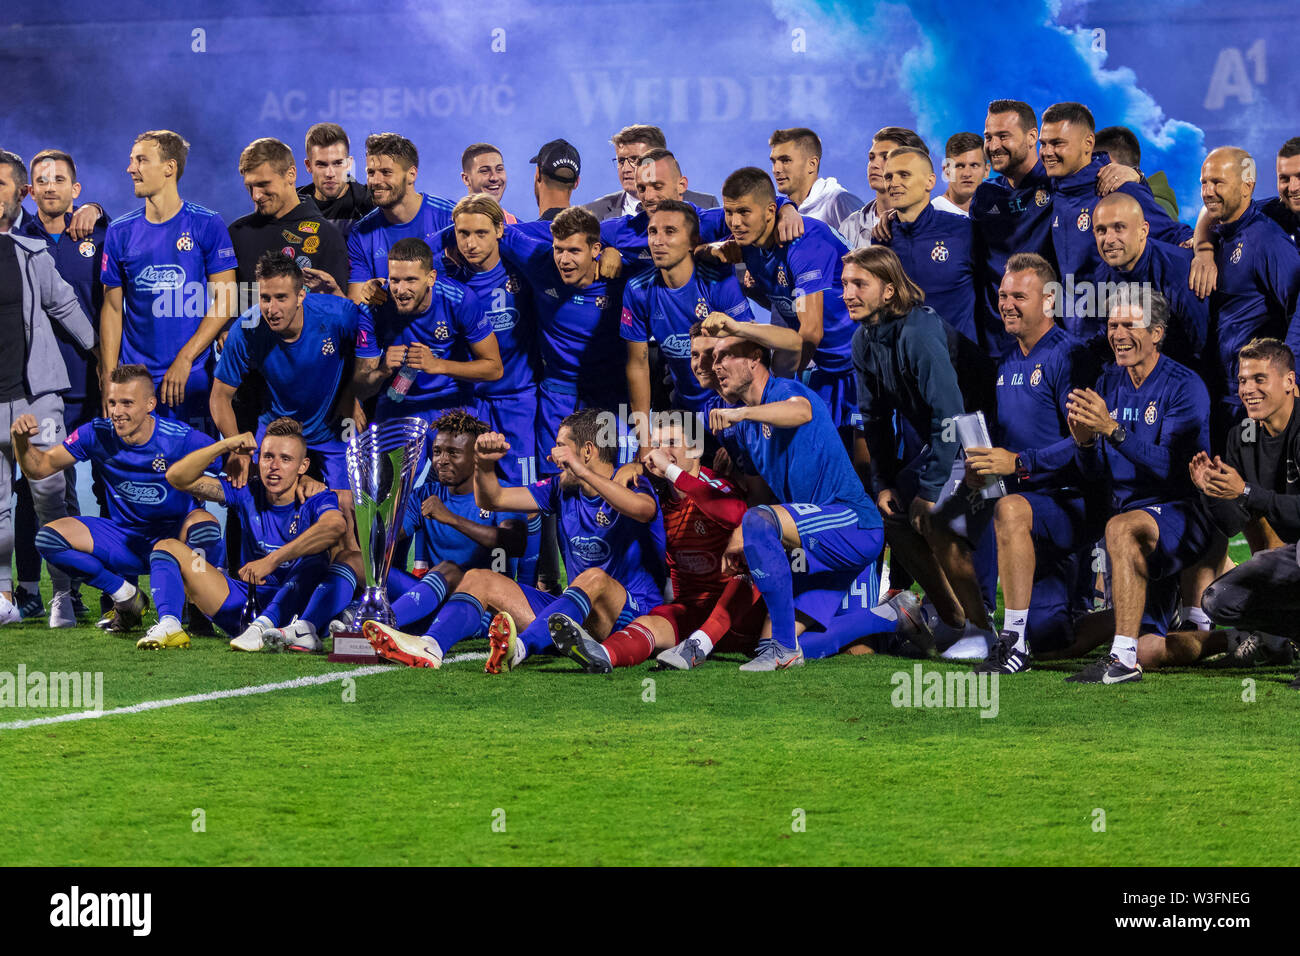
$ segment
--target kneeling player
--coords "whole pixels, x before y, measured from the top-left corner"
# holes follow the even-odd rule
[[[229,438],[190,453],[167,469],[166,480],[179,491],[226,506],[240,524],[243,555],[238,579],[229,577],[218,565],[198,557],[186,543],[172,537],[157,542],[150,557],[151,588],[160,619],[141,640],[141,646],[171,646],[183,632],[178,614],[186,598],[225,632],[235,636],[230,647],[243,651],[259,651],[269,643],[300,651],[320,651],[318,632],[351,597],[356,587],[355,571],[345,562],[330,562],[330,552],[347,530],[335,493],[314,482],[315,493],[300,495],[300,483],[308,467],[307,446],[300,426],[294,419],[280,418],[269,423],[259,450],[249,432]],[[236,489],[229,477],[214,478],[203,473],[215,460],[230,453],[246,454],[258,450],[258,479]],[[253,590],[261,614],[240,634],[241,615]],[[277,625],[300,611],[303,616],[282,628]]]
[[[139,626],[149,600],[128,578],[149,571],[148,556],[156,540],[178,536],[194,548],[204,550],[212,563],[224,563],[220,527],[213,516],[194,506],[193,498],[172,488],[161,476],[169,464],[210,443],[209,437],[181,422],[158,418],[152,376],[143,365],[122,365],[110,372],[105,400],[110,417],[94,419],[78,428],[61,445],[42,451],[28,441],[41,427],[31,414],[15,419],[11,431],[16,458],[24,474],[37,480],[88,459],[97,466],[107,487],[110,517],[65,517],[49,523],[35,534],[36,547],[51,566],[84,579],[111,597],[115,604],[101,625],[113,633],[126,633]],[[164,645],[170,647],[188,647],[187,636]]]
[[[476,441],[475,497],[480,507],[493,511],[555,513],[559,539],[571,585],[557,598],[494,571],[478,569],[467,572],[423,637],[410,636],[375,622],[367,622],[363,630],[381,656],[414,666],[440,667],[444,654],[457,642],[486,632],[492,647],[485,669],[489,674],[512,669],[529,655],[552,647],[545,614],[563,613],[604,634],[626,624],[645,610],[661,603],[660,568],[664,537],[658,502],[646,481],[639,490],[630,490],[612,480],[618,445],[613,413],[584,409],[563,418],[550,458],[561,474],[521,488],[501,487],[495,465],[511,449],[500,433],[481,434]],[[496,608],[495,616],[487,614],[485,607]]]

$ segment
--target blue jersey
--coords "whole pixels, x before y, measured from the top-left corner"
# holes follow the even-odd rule
[[[392,299],[375,308],[361,307],[356,346],[357,358],[381,358],[388,347],[396,345],[425,344],[440,360],[469,361],[472,357],[469,346],[491,336],[493,331],[478,297],[461,283],[439,276],[431,290],[430,303],[423,312],[410,316],[399,315]],[[446,406],[447,400],[470,399],[471,385],[447,375],[435,375],[421,371],[416,376],[402,403],[392,402],[384,391],[380,393],[376,418],[384,419]]]
[[[535,388],[537,377],[537,318],[534,297],[526,281],[517,269],[510,269],[501,261],[494,268],[480,272],[457,266],[446,273],[449,277],[467,286],[483,304],[487,320],[496,336],[503,368],[502,378],[496,381],[475,383],[474,393],[477,397],[486,398]]]
[[[1209,299],[1209,324],[1205,354],[1208,367],[1218,373],[1210,383],[1228,404],[1237,408],[1237,352],[1254,337],[1284,338],[1293,351],[1300,349],[1300,332],[1294,320],[1300,291],[1300,253],[1277,224],[1263,214],[1258,204],[1253,201],[1236,221],[1214,225],[1218,282]]]
[[[1190,479],[1188,464],[1198,451],[1209,450],[1208,425],[1211,404],[1205,385],[1194,372],[1162,355],[1140,387],[1135,387],[1127,369],[1109,364],[1095,386],[1114,418],[1127,431],[1127,438],[1118,446],[1100,437],[1091,448],[1078,448],[1076,454],[1086,479],[1110,478],[1111,506],[1116,514],[1156,504],[1194,499],[1200,496]]]
[[[311,527],[327,512],[339,510],[337,496],[333,491],[321,491],[299,504],[295,499],[284,505],[270,505],[260,480],[255,478],[242,488],[236,489],[225,476],[219,478],[228,510],[237,515],[241,530],[241,565],[263,558],[287,544]],[[305,571],[327,567],[330,560],[328,547],[317,553],[303,555],[277,568],[263,583],[277,589]]]
[[[915,220],[909,223],[896,220],[891,222],[891,237],[886,244],[898,255],[905,272],[925,293],[925,303],[950,325],[973,342],[984,341],[976,325],[973,250],[973,226],[969,218],[939,210],[928,204]]]
[[[997,422],[994,431],[994,443],[1021,456],[1030,477],[1020,482],[1019,489],[1047,490],[1078,486],[1080,478],[1075,461],[1075,444],[1067,426],[1066,402],[1073,388],[1091,388],[1097,377],[1096,364],[1087,349],[1061,327],[1053,324],[1026,356],[1018,343],[1001,359],[996,382]]]
[[[151,416],[154,424],[153,433],[145,444],[133,445],[123,442],[108,419],[96,418],[76,429],[62,444],[77,461],[90,461],[98,465],[108,491],[109,514],[113,521],[124,529],[158,537],[175,536],[180,523],[195,506],[193,497],[176,489],[165,478],[166,469],[192,452],[213,444],[211,438],[181,422]]]
[[[277,417],[288,416],[300,422],[308,446],[319,445],[341,438],[336,405],[348,356],[358,335],[360,312],[356,305],[337,295],[307,294],[302,302],[303,327],[296,341],[288,342],[262,321],[260,306],[253,306],[230,331],[215,372],[215,378],[236,389],[250,371],[259,371],[267,383],[271,404],[259,417],[264,426]]]
[[[867,496],[823,401],[809,388],[800,382],[769,375],[760,402],[765,405],[800,397],[807,399],[812,409],[812,421],[793,428],[785,428],[744,420],[736,425],[739,440],[756,473],[765,480],[778,502],[824,506],[835,504],[847,507],[858,513],[860,529],[882,528],[881,518],[875,506]]]
[[[661,509],[648,523],[639,522],[620,513],[599,496],[588,496],[578,487],[564,488],[557,476],[526,486],[542,513],[557,515],[557,535],[568,579],[571,583],[587,568],[599,568],[620,583],[644,609],[662,604],[662,584],[666,571],[663,556],[666,552],[666,540]],[[635,490],[649,495],[658,504],[648,480],[639,478]]]
[[[607,281],[598,278],[588,286],[579,288],[565,285],[554,263],[551,243],[537,241],[515,226],[507,226],[500,244],[501,255],[514,267],[522,271],[533,291],[538,317],[539,347],[546,385],[566,393],[577,393],[580,388],[597,393],[626,392],[626,349],[621,338],[619,324],[625,280],[621,278]]]
[[[349,281],[353,283],[388,277],[388,252],[394,243],[405,238],[419,238],[436,250],[439,233],[451,224],[454,203],[444,198],[423,194],[423,200],[414,217],[409,222],[394,224],[389,222],[382,209],[374,208],[359,220],[348,234]]]
[[[624,291],[620,332],[623,340],[644,343],[652,337],[656,340],[672,378],[679,406],[694,411],[702,410],[707,396],[715,393],[699,385],[692,371],[690,361],[690,327],[713,311],[721,312],[741,321],[752,321],[753,313],[732,270],[697,264],[690,279],[680,289],[667,288],[659,270],[655,269],[629,281]]]
[[[1098,281],[1104,283],[1149,283],[1153,289],[1163,294],[1170,304],[1168,327],[1162,349],[1164,353],[1182,364],[1197,367],[1206,342],[1209,308],[1208,301],[1195,295],[1188,283],[1193,254],[1189,249],[1148,238],[1143,252],[1127,273],[1103,263],[1097,274]],[[1096,334],[1106,334],[1103,327]]]
[[[458,496],[437,480],[430,480],[414,490],[408,499],[402,525],[402,535],[420,541],[424,549],[416,553],[426,556],[431,566],[443,561],[450,561],[465,570],[473,568],[490,568],[493,557],[492,550],[477,543],[451,526],[422,515],[421,508],[426,499],[437,496],[453,514],[475,523],[490,526],[499,526],[510,519],[526,524],[527,518],[524,514],[504,512],[494,514],[477,506],[473,491]]]
[[[851,342],[855,326],[842,301],[842,258],[849,250],[832,228],[817,220],[804,216],[804,235],[785,244],[778,243],[767,249],[752,245],[742,247],[749,283],[771,302],[773,320],[797,331],[800,327],[795,302],[800,297],[822,292],[822,318],[823,336],[814,356],[818,368],[833,374],[851,371]]]
[[[1300,216],[1293,212],[1281,197],[1274,197],[1260,203],[1260,211],[1276,223],[1297,247],[1300,247]]]
[[[120,364],[144,364],[158,384],[186,343],[195,335],[207,310],[207,277],[237,268],[235,252],[225,223],[218,213],[186,200],[175,216],[162,223],[149,222],[142,207],[108,224],[101,273],[104,287],[123,289],[123,307]],[[205,365],[211,350],[205,350],[193,363],[197,368]]]
[[[624,259],[624,278],[629,280],[655,271],[648,245],[649,215],[643,208],[633,215],[625,215],[602,221],[600,225],[601,245],[614,247]],[[724,239],[729,234],[721,208],[703,210],[691,203],[687,203],[696,213],[698,218],[701,242],[710,243]]]

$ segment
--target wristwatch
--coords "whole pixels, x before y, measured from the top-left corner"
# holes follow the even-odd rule
[[[1127,431],[1123,426],[1117,424],[1113,432],[1105,438],[1112,444],[1117,447],[1123,444],[1127,437]]]
[[[1238,496],[1238,500],[1244,503],[1249,498],[1251,491],[1251,486],[1248,484],[1244,484],[1242,493]]]

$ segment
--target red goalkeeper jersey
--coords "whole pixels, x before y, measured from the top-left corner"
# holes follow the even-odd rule
[[[661,500],[666,536],[667,556],[675,602],[692,605],[710,605],[717,600],[728,580],[721,572],[722,558],[733,531],[745,513],[746,503],[734,486],[702,467],[698,478],[682,470],[673,485],[683,496],[664,495]]]

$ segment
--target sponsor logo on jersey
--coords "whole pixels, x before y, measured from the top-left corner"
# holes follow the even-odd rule
[[[117,494],[131,502],[138,504],[159,504],[164,501],[167,493],[165,486],[156,483],[128,481],[121,483],[114,488]]]
[[[191,251],[194,247],[194,240],[187,230],[176,240],[176,247],[179,251],[186,252]]]
[[[996,386],[1000,387],[1004,385],[1004,375],[1000,373],[996,382]]]
[[[517,323],[518,315],[517,310],[512,307],[500,310],[488,311],[485,316],[495,332],[503,332],[514,328]]]
[[[305,220],[298,223],[297,228],[299,232],[310,234],[315,234],[319,231],[320,225],[319,221]]]
[[[184,286],[186,274],[184,269],[176,264],[156,265],[151,264],[146,266],[135,276],[134,283],[138,290],[153,293],[180,289]]]
[[[1155,424],[1157,417],[1157,411],[1156,404],[1153,400],[1148,406],[1144,414],[1144,420],[1147,425],[1151,425]]]
[[[1079,215],[1076,221],[1076,225],[1079,231],[1086,231],[1090,228],[1091,222],[1089,209],[1084,209]]]
[[[674,333],[661,341],[660,348],[663,353],[675,358],[688,358],[690,354],[690,337],[688,333]]]
[[[300,245],[303,241],[302,237],[288,230],[282,230],[282,236],[287,243],[294,245]]]
[[[572,536],[570,540],[571,549],[581,560],[588,564],[599,564],[609,559],[611,553],[609,545],[603,538],[595,536]]]
[[[1029,381],[1030,387],[1036,387],[1041,383],[1043,376],[1041,365],[1037,365],[1031,375]]]
[[[317,236],[312,236],[303,241],[303,251],[308,254],[313,254],[318,251],[320,244],[320,238]]]
[[[1243,252],[1244,242],[1238,242],[1235,247],[1230,257],[1229,261],[1233,264],[1238,264],[1242,258]]]
[[[78,251],[81,256],[85,258],[92,258],[95,253],[95,246],[93,242],[89,240],[87,240],[80,243],[78,247]]]
[[[559,298],[558,292],[553,288],[546,288],[543,293],[553,298]]]
[[[678,569],[685,573],[698,575],[705,574],[718,570],[720,563],[717,555],[708,551],[698,550],[674,551],[674,561]]]
[[[332,339],[332,337],[328,337],[322,342],[321,349],[321,354],[326,356],[335,354],[336,349]]]
[[[937,240],[930,254],[932,260],[939,263],[946,262],[949,256],[949,251],[942,240]]]

